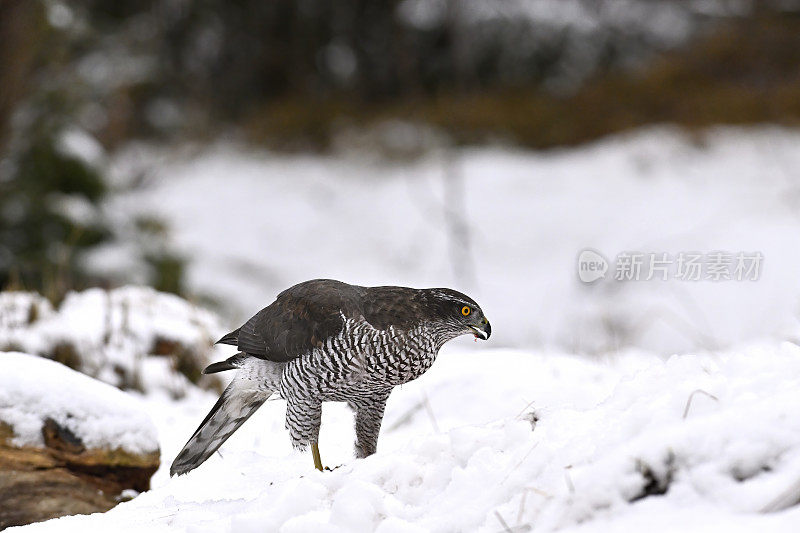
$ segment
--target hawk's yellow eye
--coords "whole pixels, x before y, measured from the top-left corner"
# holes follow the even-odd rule
[[[471,312],[471,310],[469,306],[464,306],[463,308],[462,306],[461,312],[463,316],[468,316]]]

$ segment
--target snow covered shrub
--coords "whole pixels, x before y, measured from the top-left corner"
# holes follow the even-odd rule
[[[196,385],[206,388],[219,388],[219,379],[201,375],[202,368],[222,355],[212,356],[213,342],[225,331],[216,316],[174,295],[161,293],[149,288],[132,286],[111,290],[94,289],[69,293],[55,312],[42,297],[32,293],[0,293],[0,349],[19,349],[55,360],[69,367],[123,389],[145,392],[160,390],[176,397],[183,396],[189,387]]]
[[[6,292],[0,292],[0,327],[4,331],[10,329],[23,328],[32,324],[42,318],[46,318],[54,313],[52,306],[48,300],[36,293],[17,291],[8,291]]]

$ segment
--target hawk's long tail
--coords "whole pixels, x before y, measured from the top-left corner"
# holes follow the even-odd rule
[[[227,388],[177,456],[170,468],[170,476],[187,473],[203,463],[267,400],[273,392],[265,386],[264,381],[255,379],[249,369],[242,368]]]

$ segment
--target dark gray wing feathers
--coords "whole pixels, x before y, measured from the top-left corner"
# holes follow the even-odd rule
[[[237,330],[222,338],[231,342],[235,336],[235,343],[239,350],[249,355],[277,362],[288,362],[318,346],[341,331],[344,325],[343,317],[354,318],[363,314],[361,300],[363,288],[332,280],[311,280],[294,286],[279,294],[275,302],[260,311]]]
[[[239,334],[241,328],[238,329],[227,334],[218,340],[215,344],[224,344],[237,346],[238,342],[238,338]]]
[[[259,318],[269,307],[261,311],[247,322],[239,329],[237,349],[261,358],[267,358],[267,343],[257,328]]]
[[[249,356],[246,354],[240,352],[224,361],[215,363],[209,365],[203,370],[202,374],[210,374],[239,368],[242,364]]]
[[[260,311],[241,327],[220,339],[219,343],[236,345],[240,351],[252,356],[277,362],[288,362],[319,346],[342,331],[345,319],[357,319],[362,317],[376,329],[385,329],[391,326],[400,329],[409,329],[424,316],[425,300],[423,291],[402,287],[378,287],[366,288],[337,281],[320,279],[303,282],[281,292],[273,303]]]

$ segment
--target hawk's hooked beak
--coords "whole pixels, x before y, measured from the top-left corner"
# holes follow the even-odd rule
[[[469,326],[473,332],[476,338],[479,338],[483,340],[487,340],[491,335],[491,326],[489,322],[486,318],[482,318],[480,322],[480,327],[472,325]]]

